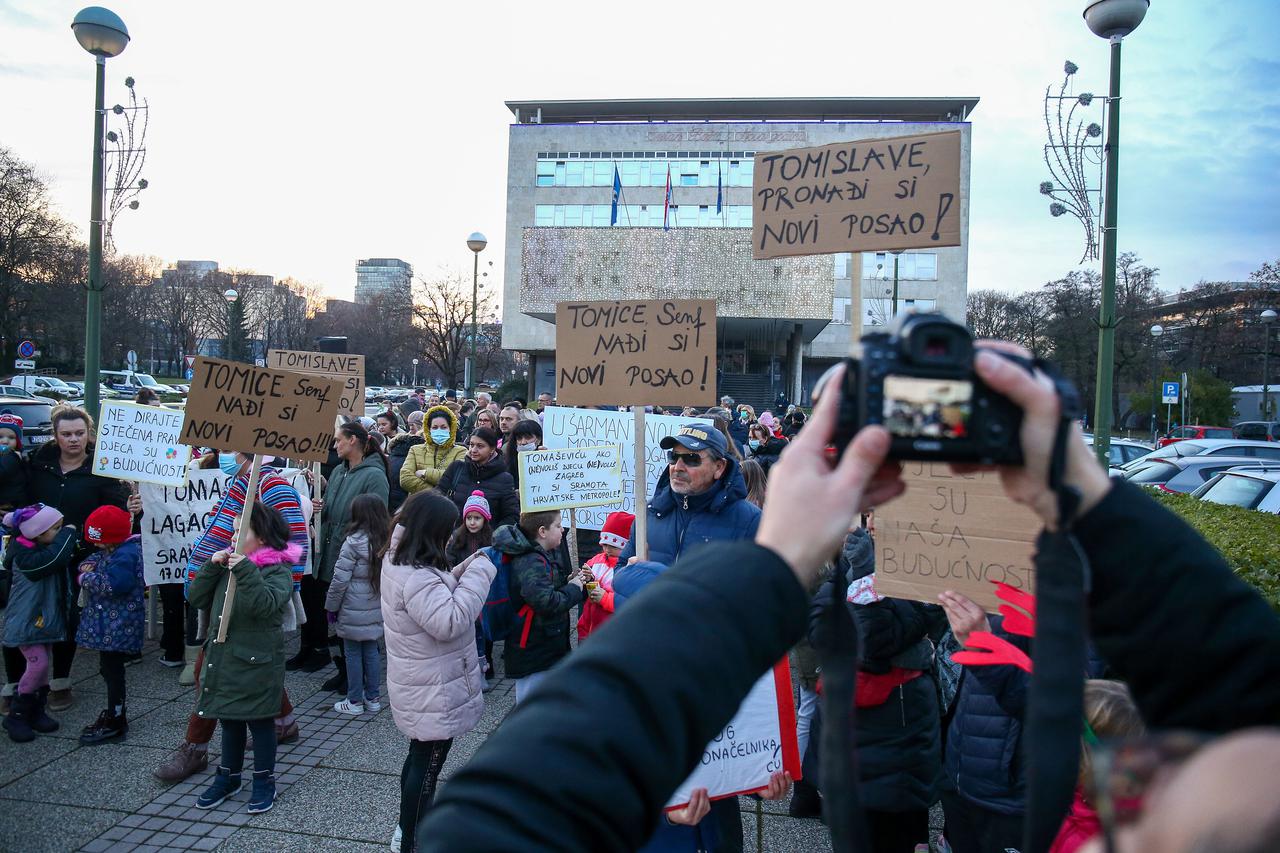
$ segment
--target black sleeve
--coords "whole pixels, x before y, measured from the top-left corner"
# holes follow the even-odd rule
[[[507,473],[506,478],[507,482],[501,493],[498,507],[493,507],[496,517],[501,519],[500,523],[494,527],[504,524],[515,524],[519,522],[520,508],[519,496],[515,489],[514,482]]]
[[[1232,573],[1220,554],[1187,524],[1127,483],[1116,482],[1106,498],[1075,525],[1075,533],[1092,566],[1091,635],[1100,653],[1128,683],[1146,722],[1155,727],[1180,727],[1211,731],[1227,731],[1254,725],[1274,725],[1280,717],[1280,620],[1258,593]]]
[[[753,684],[797,642],[805,626],[805,593],[788,566],[773,552],[749,542],[734,542],[695,552],[653,582],[548,676],[443,788],[418,835],[420,849],[431,851],[493,851],[518,850],[603,851],[638,849],[656,824],[665,801],[691,771],[707,743],[725,726]]]
[[[464,464],[463,460],[455,460],[446,467],[437,484],[438,490],[445,495],[452,498],[456,487],[456,480],[458,476],[458,470],[460,465]]]

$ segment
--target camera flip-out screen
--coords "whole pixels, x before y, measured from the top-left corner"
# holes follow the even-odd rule
[[[883,424],[893,435],[910,438],[961,439],[969,436],[969,423],[972,412],[973,383],[967,380],[943,379],[890,375],[884,379],[883,408]]]

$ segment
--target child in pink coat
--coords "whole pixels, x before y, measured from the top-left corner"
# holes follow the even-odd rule
[[[578,622],[578,638],[580,642],[609,618],[614,611],[613,576],[619,556],[630,536],[635,515],[621,511],[609,514],[600,535],[601,552],[586,563],[584,567],[594,579],[587,582],[588,598],[583,604]]]

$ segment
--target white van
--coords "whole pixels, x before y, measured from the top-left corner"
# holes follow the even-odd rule
[[[60,379],[54,376],[34,374],[20,374],[10,377],[4,384],[16,386],[33,394],[48,394],[67,399],[78,397],[76,389]]]
[[[140,389],[145,387],[159,394],[178,394],[176,390],[170,386],[158,383],[151,375],[126,371],[112,371],[104,370],[100,372],[101,382],[115,390],[131,393],[135,393]]]

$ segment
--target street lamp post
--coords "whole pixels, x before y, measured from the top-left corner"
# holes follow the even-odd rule
[[[89,236],[88,275],[86,294],[85,371],[85,408],[93,417],[97,417],[99,407],[102,291],[104,287],[102,276],[102,247],[103,225],[105,108],[104,101],[106,59],[119,55],[126,47],[130,38],[124,22],[114,13],[102,7],[90,6],[77,13],[70,26],[80,46],[96,58],[91,209]]]
[[[1158,341],[1164,330],[1160,324],[1151,325],[1150,332],[1152,339],[1152,367],[1153,393],[1151,405],[1151,426],[1153,447],[1157,439],[1158,430],[1157,425],[1157,405],[1161,396],[1158,375]]]
[[[1103,230],[1103,276],[1099,322],[1099,341],[1094,420],[1094,449],[1100,464],[1108,466],[1112,411],[1111,400],[1114,366],[1115,292],[1117,244],[1117,199],[1120,98],[1121,43],[1142,21],[1150,4],[1149,0],[1098,0],[1088,5],[1083,14],[1089,28],[1095,35],[1109,39],[1111,51],[1109,93],[1107,104],[1107,127]]]
[[[419,363],[419,358],[412,358],[413,372],[413,384],[416,389],[417,383],[417,367]]]
[[[232,358],[231,347],[233,316],[233,308],[234,304],[239,297],[238,292],[234,289],[227,289],[223,295],[228,306],[227,323],[227,332],[224,340],[223,351],[223,357],[229,360]]]
[[[473,252],[473,296],[472,305],[470,355],[468,360],[467,381],[467,397],[475,398],[476,376],[475,378],[478,328],[477,321],[478,289],[478,261],[479,253],[484,250],[487,245],[487,240],[481,232],[473,232],[467,239],[467,245]]]
[[[1271,324],[1277,320],[1277,312],[1271,309],[1266,309],[1261,314],[1260,318],[1263,324],[1264,334],[1263,380],[1261,410],[1262,420],[1270,420],[1269,385],[1269,356],[1271,333]]]

